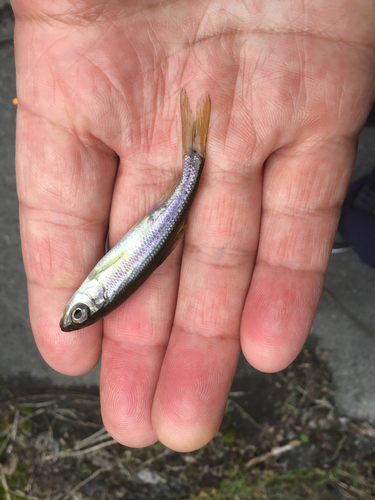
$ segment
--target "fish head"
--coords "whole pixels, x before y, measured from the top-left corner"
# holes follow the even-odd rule
[[[90,280],[91,281],[86,280],[72,297],[66,306],[62,314],[60,322],[60,327],[62,331],[67,332],[73,331],[84,328],[95,322],[97,320],[106,301],[105,299],[104,288],[96,279]]]

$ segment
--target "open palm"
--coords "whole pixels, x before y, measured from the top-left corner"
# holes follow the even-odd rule
[[[317,307],[342,202],[354,162],[357,137],[374,96],[374,6],[344,0],[334,7],[322,0],[306,6],[304,2],[207,0],[182,2],[84,0],[78,1],[12,0],[16,16],[15,40],[19,107],[17,121],[17,170],[23,252],[28,281],[31,324],[40,352],[54,369],[73,376],[92,370],[102,354],[101,393],[103,421],[115,440],[130,446],[146,446],[158,439],[174,450],[189,451],[210,441],[220,424],[241,348],[252,366],[265,371],[281,370],[294,359],[306,339]],[[59,318],[68,299],[103,254],[108,227],[110,247],[153,206],[167,185],[181,173],[181,137],[178,94],[185,86],[192,106],[204,91],[211,93],[212,109],[205,168],[188,223],[184,241],[138,291],[104,321],[77,332],[64,333],[59,330]]]

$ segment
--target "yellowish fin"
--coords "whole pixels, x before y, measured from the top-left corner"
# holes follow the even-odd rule
[[[179,241],[184,235],[187,227],[186,222],[179,230],[174,238],[173,243],[173,245],[169,253],[169,254],[173,252],[177,245]]]
[[[196,111],[196,115],[195,130],[193,147],[205,158],[207,136],[210,118],[211,109],[211,105],[210,98],[208,93],[204,93],[200,98],[197,105]]]
[[[201,156],[205,157],[206,145],[211,108],[210,98],[208,93],[204,93],[199,99],[196,110],[196,121],[194,119],[187,95],[185,89],[182,89],[180,99],[181,112],[182,130],[182,150],[183,156],[187,154],[191,148],[195,149]]]
[[[176,188],[179,183],[180,179],[181,178],[177,178],[171,183],[162,195],[158,202],[158,206],[162,204],[173,192]]]

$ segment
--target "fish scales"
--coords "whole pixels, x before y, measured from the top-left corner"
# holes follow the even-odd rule
[[[184,169],[177,188],[162,204],[161,206],[151,213],[135,228],[132,237],[123,242],[119,241],[119,247],[115,247],[107,254],[110,259],[117,252],[122,250],[127,256],[123,257],[103,272],[98,279],[106,290],[107,300],[112,301],[122,289],[145,268],[161,249],[172,231],[179,225],[181,219],[185,217],[189,202],[190,195],[193,191],[199,175],[203,157],[192,151],[191,154],[184,157]],[[90,275],[92,279],[95,274],[95,267]]]
[[[210,99],[207,93],[202,96],[198,102],[196,116],[194,120],[186,93],[183,88],[180,99],[181,107],[183,163],[182,174],[167,190],[152,210],[145,216],[101,259],[69,301],[63,312],[60,322],[60,328],[67,332],[80,329],[94,323],[111,312],[133,294],[165,259],[174,248],[185,231],[185,219],[195,196],[205,160],[206,141],[210,115]]]

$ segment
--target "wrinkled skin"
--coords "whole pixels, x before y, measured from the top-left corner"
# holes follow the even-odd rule
[[[15,40],[19,107],[17,119],[17,171],[23,253],[28,282],[31,324],[40,353],[55,370],[75,376],[93,369],[102,354],[101,397],[103,419],[108,432],[121,443],[134,447],[148,446],[158,439],[173,450],[188,451],[201,447],[213,437],[219,427],[240,351],[259,370],[271,372],[283,369],[297,356],[309,332],[322,288],[336,226],[355,158],[357,137],[374,99],[375,3],[370,1],[315,2],[266,0],[228,2],[224,0],[177,2],[101,0],[12,0],[16,16]],[[108,226],[110,247],[155,203],[165,188],[181,171],[179,92],[185,86],[193,109],[200,94],[208,90],[213,103],[205,169],[190,216],[184,241],[133,297],[103,321],[79,332],[63,333],[58,326],[64,305],[102,255]]]

